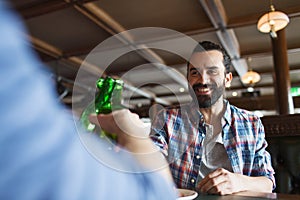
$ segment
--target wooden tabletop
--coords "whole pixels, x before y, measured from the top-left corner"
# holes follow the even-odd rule
[[[209,195],[199,194],[197,198],[194,200],[247,200],[262,199],[260,200],[266,199],[270,199],[289,200],[300,200],[300,195],[285,194],[273,193],[266,193],[250,192],[246,191],[248,192],[241,192],[231,195],[220,196],[218,195]]]

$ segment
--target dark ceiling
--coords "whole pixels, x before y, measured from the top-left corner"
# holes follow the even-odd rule
[[[231,0],[155,0],[148,1],[134,0],[123,1],[114,0],[12,0],[12,5],[23,18],[29,32],[29,39],[43,62],[49,67],[62,85],[68,89],[68,93],[62,97],[63,102],[70,105],[73,100],[73,109],[80,110],[85,105],[81,101],[88,101],[93,94],[95,80],[101,76],[109,75],[122,78],[126,83],[128,91],[136,91],[133,93],[125,92],[126,102],[129,107],[138,111],[142,115],[147,115],[150,106],[155,102],[165,105],[170,105],[187,102],[190,98],[186,89],[185,76],[185,64],[191,50],[189,40],[210,40],[224,45],[235,63],[231,70],[234,76],[231,88],[226,92],[226,96],[233,104],[253,111],[260,110],[267,114],[276,114],[276,104],[274,84],[275,83],[272,44],[270,35],[259,32],[256,27],[258,19],[270,9],[270,0],[253,0],[249,1]],[[273,0],[276,9],[285,13],[290,17],[290,22],[284,31],[286,42],[289,72],[289,78],[292,87],[300,86],[300,1],[292,0]],[[251,68],[261,75],[262,80],[253,87],[259,92],[259,96],[245,97],[243,95],[249,86],[243,84],[240,79],[241,74]],[[300,102],[298,97],[294,97],[294,108],[300,108]],[[237,96],[232,96],[232,92],[236,92]],[[74,92],[73,85],[78,86]],[[250,57],[252,62],[246,62]]]

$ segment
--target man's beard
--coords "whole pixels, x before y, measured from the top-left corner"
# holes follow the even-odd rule
[[[215,83],[213,84],[204,84],[204,85],[199,83],[192,86],[192,87],[193,88],[189,87],[189,90],[194,102],[197,103],[198,101],[199,108],[208,108],[215,104],[224,93],[225,89],[226,88],[222,85],[218,87]],[[195,91],[200,88],[208,88],[211,90],[211,94],[209,95],[197,95],[197,91],[196,93]]]

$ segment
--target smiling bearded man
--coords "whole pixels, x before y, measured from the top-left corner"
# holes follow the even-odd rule
[[[230,71],[230,58],[221,46],[208,41],[204,41],[199,43],[195,48],[187,65],[187,78],[189,85],[189,91],[192,97],[193,101],[186,105],[182,105],[179,107],[162,109],[156,116],[152,124],[150,136],[157,146],[160,147],[168,160],[173,177],[177,187],[196,190],[200,192],[207,193],[224,195],[246,190],[261,192],[271,192],[275,187],[274,171],[271,165],[271,160],[270,155],[266,150],[267,144],[263,125],[259,117],[248,111],[235,107],[225,100],[223,95],[226,87],[229,87],[232,79],[232,75]]]

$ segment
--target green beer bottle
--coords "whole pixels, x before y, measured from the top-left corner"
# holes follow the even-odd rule
[[[90,123],[89,119],[89,115],[93,113],[100,114],[106,114],[110,113],[114,110],[116,110],[124,108],[122,104],[122,99],[123,81],[119,79],[115,79],[111,77],[107,76],[106,78],[99,78],[96,83],[96,85],[99,91],[95,98],[95,101],[92,101],[83,112],[81,115],[80,119],[83,125],[86,129],[86,130],[90,132],[94,132],[98,133],[101,137],[115,141],[117,139],[115,134],[111,133],[107,133],[103,130],[99,130],[94,124]]]

